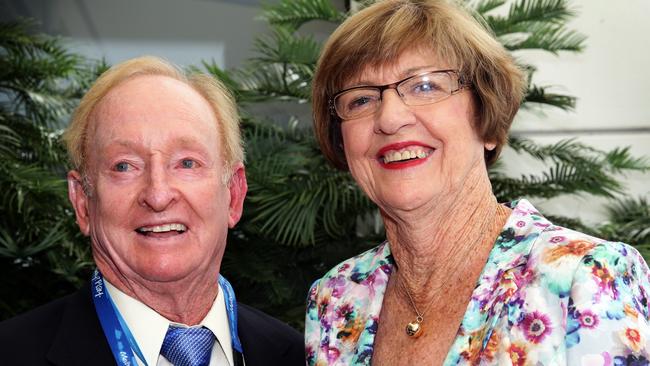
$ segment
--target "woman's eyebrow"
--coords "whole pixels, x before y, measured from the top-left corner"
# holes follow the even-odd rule
[[[416,74],[428,69],[435,70],[442,69],[436,65],[425,65],[423,66],[417,66],[409,68],[400,72],[398,77],[400,80]],[[379,85],[376,83],[374,83],[365,79],[361,79],[347,86],[346,85],[343,89],[349,88],[357,86],[368,86]]]

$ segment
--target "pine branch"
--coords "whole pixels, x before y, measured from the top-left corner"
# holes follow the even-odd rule
[[[534,197],[549,198],[564,194],[574,194],[587,193],[598,196],[609,197],[622,193],[621,183],[601,170],[595,170],[576,166],[572,164],[556,163],[546,171],[536,175],[522,175],[518,178],[509,177],[491,170],[490,175],[494,192],[500,201],[510,200],[520,197]]]
[[[540,145],[528,139],[517,136],[510,136],[509,141],[509,146],[518,153],[524,152],[541,161],[561,162],[578,166],[590,169],[602,169],[611,173],[620,173],[627,170],[640,171],[646,171],[650,170],[650,163],[647,157],[635,157],[631,155],[629,147],[619,148],[609,151],[603,151],[576,141],[574,138],[561,140],[553,144],[544,145]]]
[[[557,55],[559,51],[579,52],[583,50],[586,37],[574,31],[565,29],[564,25],[546,24],[535,24],[526,25],[526,32],[523,31],[517,34],[505,35],[500,36],[499,39],[506,49],[513,51],[527,49],[537,49],[546,51]]]
[[[592,161],[594,155],[603,154],[599,150],[579,142],[574,139],[564,139],[552,144],[542,145],[536,143],[532,140],[517,136],[509,136],[509,146],[515,151],[519,153],[525,153],[541,161],[548,162],[560,162],[569,164],[573,163],[584,166]]]
[[[61,229],[62,224],[58,223],[54,227],[50,229],[40,242],[35,243],[31,243],[27,246],[22,245],[14,239],[15,233],[11,234],[0,227],[0,256],[1,256],[13,259],[23,259],[37,255],[59,244],[62,239],[63,241],[68,234]]]
[[[469,3],[470,7],[484,18],[487,18],[487,13],[504,5],[507,2],[504,0],[480,0],[474,1]]]
[[[568,0],[521,0],[512,3],[506,16],[487,16],[486,20],[493,32],[498,36],[500,36],[511,33],[528,31],[528,27],[533,24],[543,24],[562,25],[575,16],[575,12],[568,8]],[[488,1],[486,5],[489,7],[493,5]]]
[[[31,120],[25,119],[22,115],[9,113],[5,114],[0,111],[0,127],[13,132],[18,139],[13,143],[8,143],[7,147],[11,147],[11,151],[5,156],[9,159],[22,165],[36,164],[47,169],[52,169],[58,172],[67,162],[67,154],[60,140],[63,129],[51,130]]]
[[[262,18],[266,20],[272,25],[280,25],[288,27],[291,30],[296,30],[306,23],[315,20],[320,20],[334,23],[338,23],[345,19],[345,15],[337,10],[329,0],[281,0],[277,5],[264,6]]]
[[[634,157],[630,152],[630,146],[626,147],[618,147],[604,154],[602,163],[606,166],[609,171],[613,173],[622,173],[625,171],[637,171],[646,172],[650,171],[650,160],[646,157]]]
[[[529,108],[533,107],[528,103],[533,103],[539,105],[543,105],[552,106],[567,111],[571,111],[575,109],[576,98],[572,96],[546,92],[551,87],[547,86],[538,86],[530,83],[521,108]]]
[[[64,180],[60,177],[55,175],[50,171],[35,165],[28,165],[24,166],[14,162],[2,162],[0,165],[0,171],[1,175],[0,179],[2,210],[6,212],[5,215],[9,213],[16,213],[22,215],[24,222],[32,222],[29,217],[33,215],[41,217],[50,214],[54,215],[53,219],[57,219],[56,216],[57,212],[49,206],[60,201],[56,198],[61,198],[64,204],[67,193],[67,188]],[[39,228],[31,228],[35,231]]]
[[[252,59],[256,64],[271,63],[289,64],[296,65],[298,64],[310,67],[312,70],[315,66],[320,52],[321,45],[315,41],[313,37],[309,36],[301,36],[293,34],[290,30],[284,27],[275,27],[272,34],[256,38],[254,44],[254,48],[260,55]]]
[[[0,55],[4,58],[5,52],[14,53],[20,53],[27,56],[32,55],[37,52],[43,52],[47,53],[59,49],[58,44],[60,40],[43,34],[32,34],[31,29],[35,28],[37,23],[32,19],[27,19],[23,18],[15,21],[5,22],[0,23],[0,51]]]
[[[250,95],[259,101],[266,100],[293,101],[300,103],[304,103],[310,100],[311,96],[310,81],[313,75],[313,69],[304,66],[296,65],[268,64],[266,65],[260,65],[253,70],[243,73],[239,80],[240,86],[242,90],[246,90]]]
[[[260,235],[268,235],[275,241],[289,245],[305,245],[315,243],[321,229],[328,237],[344,235],[350,227],[350,222],[341,218],[341,212],[364,212],[370,208],[370,204],[353,182],[349,174],[334,170],[328,166],[315,148],[311,137],[299,131],[285,131],[268,128],[248,134],[249,157],[252,164],[248,164],[249,182],[248,210],[251,216],[250,225],[257,225],[256,232]]]
[[[75,97],[81,95],[82,81],[90,71],[81,56],[70,53],[64,49],[59,39],[43,35],[31,35],[27,33],[31,23],[27,22],[5,23],[0,25],[0,101],[0,109],[6,113],[19,114],[32,121],[49,128],[62,128],[66,117],[76,105]]]
[[[3,160],[16,159],[16,151],[20,145],[19,135],[9,127],[3,124],[4,120],[2,115],[0,113],[0,159]]]
[[[245,89],[240,80],[241,73],[237,70],[231,71],[227,71],[222,69],[217,65],[215,60],[208,61],[202,61],[202,65],[206,72],[212,75],[219,80],[224,83],[233,95],[238,106],[240,107],[246,104],[265,100],[259,97],[256,92]],[[190,71],[197,72],[201,72],[204,71],[197,67],[190,67]]]
[[[615,201],[607,207],[608,211],[609,222],[599,227],[599,236],[611,240],[619,240],[634,245],[643,254],[646,259],[650,259],[650,202],[644,197],[639,197],[635,199],[631,198],[622,198]]]
[[[522,0],[512,3],[506,16],[487,14],[505,3],[497,0],[487,0],[474,3],[473,7],[505,47],[512,51],[527,49],[539,49],[556,54],[560,51],[578,52],[583,50],[586,37],[577,32],[566,28],[567,22],[575,16],[575,12],[569,8],[567,0]]]

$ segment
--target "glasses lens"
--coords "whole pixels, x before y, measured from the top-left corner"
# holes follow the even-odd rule
[[[433,72],[413,77],[406,80],[398,85],[397,89],[405,103],[408,105],[421,105],[433,103],[440,101],[448,97],[452,94],[454,80],[450,72]]]
[[[359,88],[355,89],[349,90],[337,96],[334,101],[336,111],[340,118],[345,119],[352,119],[362,117],[374,113],[379,105],[381,97],[379,90],[375,88]]]

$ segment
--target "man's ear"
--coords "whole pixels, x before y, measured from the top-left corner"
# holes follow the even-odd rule
[[[247,183],[244,166],[240,161],[233,168],[233,173],[228,185],[230,194],[229,215],[229,223],[228,221],[229,228],[233,228],[238,222],[242,216],[244,200],[247,192]]]
[[[489,151],[491,151],[495,149],[496,147],[496,143],[494,142],[485,142],[484,144],[484,148]]]
[[[88,205],[89,205],[89,198],[84,189],[84,185],[82,175],[77,171],[73,170],[68,173],[67,177],[68,187],[68,197],[75,211],[76,219],[81,231],[84,235],[88,236],[90,232]]]

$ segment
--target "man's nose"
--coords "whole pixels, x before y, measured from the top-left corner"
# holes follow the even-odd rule
[[[178,199],[179,192],[173,183],[173,178],[167,168],[163,164],[153,163],[148,168],[143,188],[140,193],[138,200],[141,206],[146,207],[156,212],[160,212],[164,211],[174,204]]]
[[[376,133],[381,133],[391,135],[396,133],[402,128],[409,125],[415,124],[416,120],[415,114],[411,110],[404,102],[396,89],[385,89],[382,94],[381,103],[375,117],[375,124],[374,129]]]

